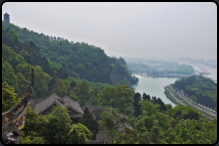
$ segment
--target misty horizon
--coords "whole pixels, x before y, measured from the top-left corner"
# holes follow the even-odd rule
[[[195,2],[172,3],[150,3],[146,2],[142,3],[62,3],[27,3],[5,2],[2,7],[2,12],[3,14],[7,12],[10,16],[11,23],[22,28],[26,28],[35,32],[42,33],[49,36],[62,37],[69,40],[67,41],[84,42],[99,47],[109,56],[136,58],[152,58],[156,59],[163,58],[172,58],[178,59],[182,57],[184,58],[203,59],[217,59],[217,13],[216,4],[212,2],[199,3]]]

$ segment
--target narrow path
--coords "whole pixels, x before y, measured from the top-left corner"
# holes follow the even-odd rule
[[[174,92],[180,96],[181,98],[182,99],[188,104],[194,108],[202,113],[203,115],[212,120],[212,118],[207,115],[209,115],[215,117],[217,120],[217,114],[215,114],[204,109],[194,104],[187,99],[182,98],[182,96],[176,92],[174,91],[170,88],[170,90],[167,86],[168,91],[170,91],[170,93],[172,96],[173,97],[179,102],[184,105],[186,106],[188,106],[183,103],[181,103],[183,102],[179,100],[171,93]]]

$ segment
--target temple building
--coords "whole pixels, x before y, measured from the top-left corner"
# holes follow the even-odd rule
[[[7,11],[4,15],[4,21],[10,23],[10,15],[8,13],[7,15]]]
[[[39,103],[37,102],[33,99],[29,101],[29,105],[38,115],[41,114],[45,115],[49,113],[53,106],[58,105],[59,105],[68,109],[68,113],[72,120],[72,123],[78,123],[79,119],[81,118],[84,113],[79,104],[79,102],[74,100],[70,98],[66,95],[62,98],[61,98],[57,95],[54,93],[45,99],[40,99],[41,101]]]
[[[102,117],[101,119],[100,114],[106,110],[106,107],[113,108],[110,106],[89,106],[88,102],[86,102],[85,106],[82,106],[82,110],[84,111],[86,107],[87,107],[87,108],[92,115],[93,118],[97,121],[102,120]],[[108,138],[107,140],[107,132],[102,128],[104,127],[99,127],[99,131],[96,136],[96,140],[92,140],[85,142],[88,144],[99,144],[108,143],[110,142]],[[134,129],[129,125],[124,122],[128,120],[128,117],[122,114],[121,113],[121,117],[120,119],[121,123],[120,126],[117,127],[119,132],[124,133],[125,131],[125,127],[128,127],[130,129]]]
[[[110,106],[89,106],[87,101],[85,105],[85,106],[80,107],[79,102],[72,99],[71,99],[66,95],[62,98],[61,98],[57,95],[54,93],[48,97],[44,99],[43,98],[39,98],[35,99],[31,98],[28,104],[38,115],[40,114],[47,115],[54,105],[59,105],[68,109],[69,110],[68,113],[72,120],[72,124],[74,123],[78,123],[80,118],[83,116],[85,108],[87,107],[93,118],[97,121],[102,120],[100,116],[100,114],[106,110],[106,107],[113,108]],[[98,127],[99,131],[97,135],[96,136],[96,140],[90,140],[85,143],[96,143],[94,144],[101,143],[109,143],[109,139],[107,139],[107,133],[104,129],[103,127]],[[130,126],[124,122],[128,120],[128,117],[122,114],[121,113],[121,118],[119,119],[121,122],[121,124],[117,127],[119,132],[124,133],[125,131],[125,129],[123,128],[127,127],[131,129],[134,129]]]
[[[113,108],[109,106],[88,106],[88,103],[86,103],[84,107],[83,105],[82,108],[83,112],[85,109],[85,107],[87,107],[89,111],[92,115],[94,115],[96,121],[103,120],[100,118],[100,114],[105,111],[105,109],[106,107]]]

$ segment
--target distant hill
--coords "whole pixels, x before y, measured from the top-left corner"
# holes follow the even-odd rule
[[[85,79],[92,82],[98,82],[112,84],[126,84],[128,85],[137,83],[139,79],[132,77],[127,67],[125,61],[121,58],[119,59],[108,57],[101,48],[93,45],[89,45],[83,42],[82,43],[70,41],[70,42],[62,37],[56,37],[50,36],[40,33],[40,34],[26,28],[21,28],[11,23],[6,23],[2,20],[2,43],[12,48],[14,52],[19,54],[23,49],[28,57],[29,54],[31,57],[31,64],[36,65],[36,64],[41,66],[44,72],[48,73],[51,76],[57,76],[61,79],[66,79],[70,77]],[[27,62],[27,57],[24,56]],[[9,27],[9,31],[5,31],[8,29]]]

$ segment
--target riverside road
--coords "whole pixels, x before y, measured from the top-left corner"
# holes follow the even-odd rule
[[[201,112],[202,112],[202,114],[208,117],[208,116],[209,116],[213,117],[217,119],[217,113],[214,111],[210,111],[210,110],[199,106],[188,99],[181,94],[177,92],[172,88],[168,86],[167,85],[167,89],[173,93],[176,93],[181,99],[179,100],[182,100],[194,108]],[[211,120],[212,118],[209,117]]]

